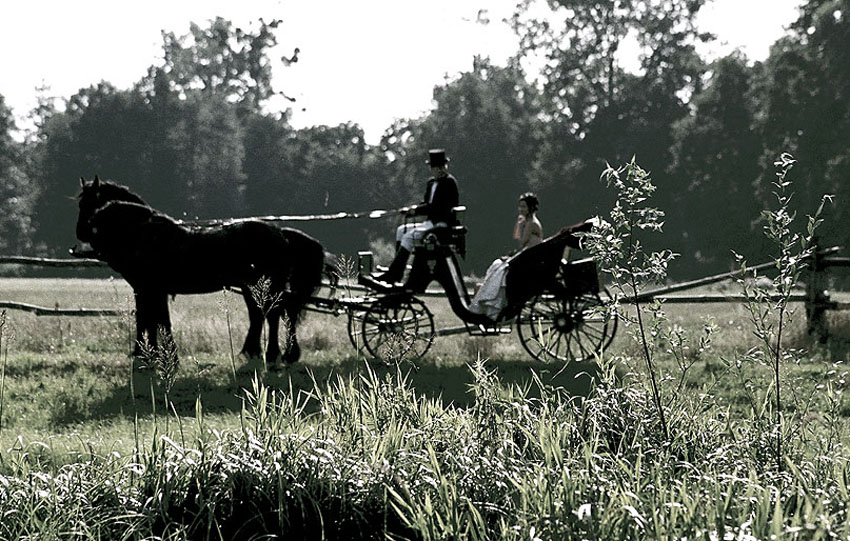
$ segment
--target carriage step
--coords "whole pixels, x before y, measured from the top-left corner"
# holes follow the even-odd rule
[[[358,283],[369,288],[382,293],[396,293],[404,291],[404,287],[402,286],[387,283],[377,279],[370,275],[360,275],[358,278]]]
[[[447,336],[466,333],[471,336],[492,336],[511,333],[511,327],[488,327],[471,325],[465,326],[437,329],[435,333],[438,336]]]

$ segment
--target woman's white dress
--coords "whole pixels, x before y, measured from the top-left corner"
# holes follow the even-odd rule
[[[485,274],[483,283],[472,299],[469,308],[471,312],[488,316],[492,320],[496,321],[499,315],[507,304],[505,283],[508,266],[508,257],[503,257],[493,261]],[[521,225],[517,223],[517,228],[514,233],[514,239],[522,238],[522,228],[534,222],[529,221]],[[542,239],[538,237],[537,241],[526,245],[521,250],[539,243]]]
[[[472,300],[469,308],[471,312],[485,315],[495,321],[507,303],[506,296],[505,285],[506,273],[508,265],[506,259],[499,258],[492,262],[485,275],[484,281]]]

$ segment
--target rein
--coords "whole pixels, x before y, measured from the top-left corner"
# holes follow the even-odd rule
[[[351,213],[347,212],[342,212],[331,214],[301,215],[272,215],[252,217],[225,219],[197,220],[175,220],[180,224],[189,226],[206,227],[210,227],[234,224],[251,221],[278,222],[321,221],[326,221],[348,219],[359,219],[364,218],[375,219],[399,215],[406,213],[409,207],[403,207],[397,209],[379,210],[375,210]]]

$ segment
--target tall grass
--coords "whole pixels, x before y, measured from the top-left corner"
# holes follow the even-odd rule
[[[219,308],[225,317],[226,328],[226,332],[228,339],[228,350],[231,367],[231,374],[234,384],[237,380],[236,355],[233,339],[233,328],[231,319],[232,305],[231,299],[232,293],[226,288],[224,288],[218,301]]]
[[[8,358],[8,336],[6,335],[7,315],[7,311],[4,309],[0,311],[0,356],[2,356],[2,368],[0,368],[0,433],[2,433],[3,427],[5,396],[6,373]]]
[[[46,470],[34,451],[24,447],[3,465],[11,473],[0,478],[0,539],[21,539],[49,528],[58,538],[103,539],[258,539],[272,534],[289,539],[536,539],[757,538],[806,539],[849,536],[847,508],[850,473],[845,447],[833,448],[831,454],[800,461],[781,477],[766,475],[749,448],[757,434],[742,430],[730,434],[724,410],[712,409],[697,417],[677,403],[670,408],[670,441],[653,428],[654,398],[645,387],[603,381],[589,398],[581,399],[536,380],[524,385],[503,385],[485,361],[472,363],[474,405],[462,409],[417,394],[400,370],[380,374],[368,368],[311,394],[270,390],[257,379],[245,396],[241,430],[209,433],[199,423],[192,446],[161,435],[132,461],[117,455],[82,457],[77,463]]]

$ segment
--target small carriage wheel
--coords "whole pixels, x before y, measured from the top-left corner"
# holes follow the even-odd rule
[[[604,310],[604,302],[597,293],[589,292],[576,296],[556,296],[549,294],[539,295],[531,299],[524,305],[516,322],[519,337],[524,347],[532,357],[545,362],[556,361],[586,360],[603,351],[612,341],[617,325],[616,317]]]
[[[375,358],[384,362],[407,361],[415,361],[424,355],[430,347],[435,336],[435,329],[432,314],[420,300],[407,296],[392,296],[379,299],[372,303],[362,316],[362,341],[367,351]]]
[[[365,312],[361,309],[357,310],[351,309],[348,313],[347,331],[351,343],[356,351],[360,352],[363,349],[364,345],[362,337],[362,326]]]

